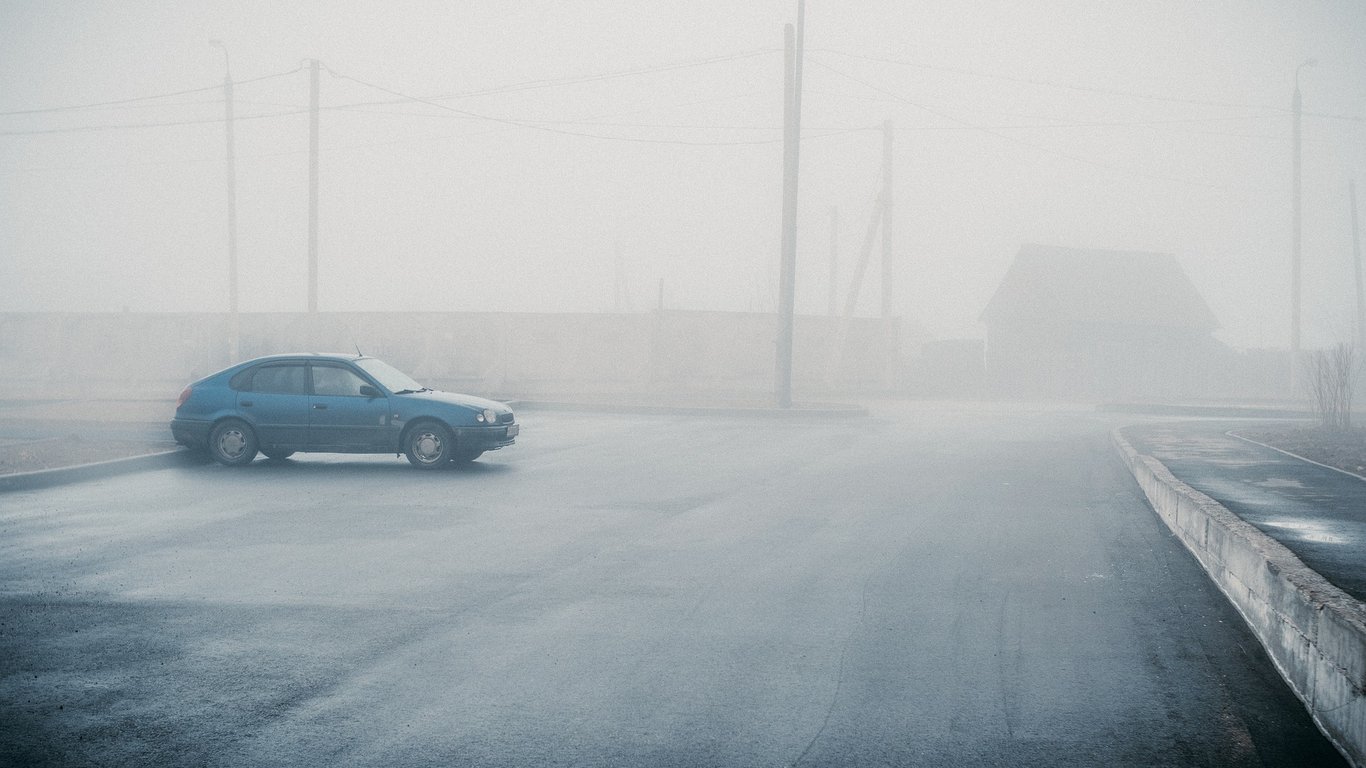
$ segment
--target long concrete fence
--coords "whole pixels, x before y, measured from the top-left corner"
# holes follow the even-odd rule
[[[1366,607],[1312,570],[1288,549],[1205,494],[1174,477],[1162,463],[1135,450],[1119,429],[1111,437],[1157,514],[1193,555],[1246,621],[1296,695],[1301,699],[1318,726],[1355,766],[1366,766]]]
[[[635,392],[771,392],[774,380],[777,322],[773,314],[663,310],[643,313],[577,314],[424,312],[390,313],[251,313],[238,315],[235,335],[232,318],[225,313],[0,313],[0,397],[160,396],[174,398],[184,384],[241,360],[272,353],[307,351],[346,352],[358,350],[384,359],[433,387],[504,397],[553,397],[565,395],[610,395]],[[792,377],[799,394],[891,389],[902,374],[906,344],[896,321],[797,316]]]

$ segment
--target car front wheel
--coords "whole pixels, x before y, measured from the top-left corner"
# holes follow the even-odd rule
[[[248,464],[255,458],[258,448],[258,442],[253,430],[246,423],[233,419],[222,422],[214,427],[209,438],[209,452],[216,461],[229,466],[240,466]]]
[[[431,421],[422,421],[410,427],[404,440],[404,452],[410,463],[420,468],[431,469],[446,465],[452,457],[453,441],[449,431],[441,424]]]

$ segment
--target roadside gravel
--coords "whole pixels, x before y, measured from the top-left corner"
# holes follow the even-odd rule
[[[0,442],[0,475],[6,475],[73,466],[150,454],[173,450],[176,446],[173,441],[93,440],[75,434],[36,440],[8,440]]]

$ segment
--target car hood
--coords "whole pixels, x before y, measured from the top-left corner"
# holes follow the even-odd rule
[[[433,390],[409,393],[394,396],[398,397],[424,400],[467,407],[476,410],[491,409],[497,412],[509,412],[509,407],[503,403],[471,395]]]

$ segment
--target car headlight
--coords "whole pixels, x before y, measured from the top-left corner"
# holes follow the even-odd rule
[[[480,413],[475,415],[476,421],[481,423],[494,424],[497,420],[497,414],[491,409],[485,409]]]

